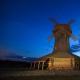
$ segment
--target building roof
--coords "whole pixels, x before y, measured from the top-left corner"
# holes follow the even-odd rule
[[[76,55],[69,52],[53,52],[55,53],[51,53],[42,57],[39,58],[38,61],[44,61],[48,59],[49,58],[71,58],[80,59],[80,57]]]

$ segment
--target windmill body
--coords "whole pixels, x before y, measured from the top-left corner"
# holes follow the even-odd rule
[[[71,53],[70,49],[69,38],[71,36],[72,32],[69,24],[56,24],[54,30],[52,30],[52,33],[54,37],[55,41],[54,47],[52,53],[51,53],[40,58],[36,61],[33,62],[31,66],[32,68],[40,70],[41,69],[42,70],[46,69],[51,70],[59,70],[59,69],[63,70],[68,69],[69,70],[80,69],[80,58],[77,56]]]
[[[67,52],[69,49],[69,45],[70,47],[69,42],[69,38],[72,32],[70,29],[69,25],[65,24],[57,24],[55,27],[54,31],[53,29],[53,34],[55,38],[55,42],[54,51],[63,51]]]

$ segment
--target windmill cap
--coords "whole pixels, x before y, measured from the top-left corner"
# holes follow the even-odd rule
[[[55,27],[55,29],[60,29],[71,30],[70,25],[68,24],[56,24]]]
[[[72,32],[70,28],[70,25],[66,24],[56,24],[54,29],[52,31],[54,34],[59,31],[67,31],[65,32],[69,35],[71,35]]]

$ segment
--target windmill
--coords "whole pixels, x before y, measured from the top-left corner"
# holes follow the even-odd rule
[[[50,22],[55,25],[59,24],[55,19],[51,18],[49,18]],[[78,41],[78,37],[72,34],[71,35],[72,40],[76,41],[77,39]],[[73,23],[74,23],[74,20],[73,19],[71,20],[67,23],[69,26]],[[48,41],[49,41],[53,38],[53,34],[52,33],[49,37],[48,35]],[[52,31],[53,31],[55,26],[54,26]]]

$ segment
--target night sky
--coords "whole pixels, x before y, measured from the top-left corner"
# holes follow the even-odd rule
[[[74,19],[75,21],[71,26],[73,32],[73,36],[74,35],[78,37],[78,40],[74,41],[75,40],[70,39],[70,45],[79,44],[79,39],[80,33],[79,35],[80,29],[80,1],[78,0],[0,0],[0,48],[2,49],[6,49],[19,55],[25,56],[28,57],[39,57],[47,54],[51,52],[52,52],[54,44],[54,37],[49,43],[48,40],[48,36],[51,35],[51,32],[54,25],[50,22],[49,17],[51,17],[55,19],[60,23],[67,23],[70,21],[68,20]],[[80,55],[80,53],[78,52],[74,54]]]

